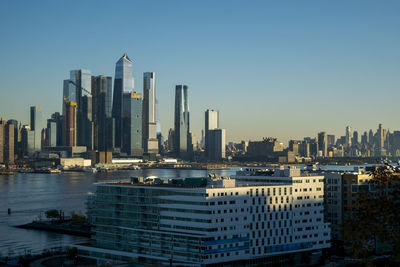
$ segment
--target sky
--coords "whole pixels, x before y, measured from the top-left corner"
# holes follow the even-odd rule
[[[90,69],[93,75],[114,75],[116,61],[126,52],[132,61],[136,92],[142,92],[143,72],[156,71],[159,116],[164,137],[173,126],[175,84],[189,85],[189,98],[191,128],[198,140],[204,125],[204,110],[211,108],[220,111],[220,127],[227,129],[227,141],[259,140],[263,137],[275,137],[284,142],[306,136],[316,137],[320,131],[343,136],[347,125],[360,132],[376,128],[379,123],[392,131],[400,129],[399,106],[400,92],[400,1],[172,1],[21,1],[1,0],[0,8],[0,116],[6,119],[17,119],[29,125],[29,107],[35,105],[41,106],[46,116],[61,110],[63,80],[69,78],[69,71],[75,69]]]

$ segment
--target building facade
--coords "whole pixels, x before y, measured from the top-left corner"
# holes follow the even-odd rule
[[[142,127],[143,133],[143,148],[145,153],[156,154],[159,152],[157,136],[157,114],[156,107],[157,109],[156,98],[156,79],[155,72],[145,72],[143,79],[143,123]]]
[[[234,262],[244,264],[251,262],[267,263],[271,257],[319,250],[330,247],[330,229],[323,217],[323,177],[291,176],[291,173],[284,170],[275,170],[273,176],[253,176],[247,172],[239,174],[234,178],[187,178],[167,182],[160,179],[148,179],[143,181],[138,178],[125,182],[98,184],[96,194],[90,197],[88,209],[90,219],[94,227],[93,244],[89,246],[77,246],[80,254],[104,261],[119,262],[137,262],[158,265],[204,266]]]
[[[208,159],[211,160],[215,161],[219,161],[225,158],[226,156],[226,133],[225,129],[215,129],[211,130],[208,130]]]
[[[114,143],[114,121],[112,117],[112,77],[100,75],[101,76],[92,77],[93,106],[92,113],[93,111],[94,133],[94,150],[104,152],[109,151],[113,151]]]
[[[175,124],[174,133],[174,151],[177,156],[187,159],[191,158],[191,154],[193,149],[191,148],[190,131],[189,105],[188,92],[188,85],[176,85],[175,104],[175,115],[174,126]]]
[[[140,93],[133,92],[129,93],[124,93],[123,98],[123,123],[122,127],[123,131],[122,140],[122,147],[121,152],[125,153],[131,156],[139,156],[143,154],[142,137],[142,96]]]
[[[321,153],[320,156],[325,157],[329,156],[328,155],[328,141],[326,132],[322,132],[318,133],[318,153]]]
[[[132,62],[129,58],[126,53],[117,61],[115,69],[114,88],[113,96],[112,115],[114,119],[115,127],[115,137],[114,144],[115,148],[119,148],[121,151],[122,143],[122,134],[123,136],[122,127],[123,99],[123,94],[133,92],[134,88],[134,78],[132,74]]]
[[[65,111],[66,113],[64,119],[64,145],[70,147],[77,146],[77,103],[72,101],[65,101],[64,103],[65,107]]]
[[[218,129],[219,127],[219,113],[217,110],[207,109],[205,113],[205,137],[204,135],[205,141],[205,152],[206,158],[210,159],[212,158],[210,149],[209,138],[209,131],[211,130]]]
[[[14,124],[9,123],[11,124],[6,123],[6,121],[2,119],[0,119],[0,163],[9,164],[13,164],[15,159],[14,152]]]
[[[34,150],[36,151],[40,151],[41,149],[41,133],[43,128],[45,128],[45,124],[44,124],[42,112],[42,108],[38,106],[31,106],[30,109],[30,128],[34,135]]]
[[[70,78],[68,81],[70,85],[72,85],[71,89],[75,89],[75,93],[77,106],[77,146],[86,146],[88,150],[93,149],[93,130],[94,128],[93,123],[92,110],[93,106],[92,97],[92,76],[90,70],[81,69],[79,70],[72,70],[70,73]],[[70,99],[69,101],[74,101]]]

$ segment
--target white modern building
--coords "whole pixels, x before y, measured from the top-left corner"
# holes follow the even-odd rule
[[[94,226],[93,245],[77,245],[80,255],[97,259],[102,263],[130,262],[155,265],[184,266],[197,266],[220,265],[233,262],[245,265],[249,264],[266,263],[273,257],[280,257],[284,263],[288,254],[318,251],[330,247],[330,226],[324,222],[324,208],[323,204],[324,188],[322,176],[303,176],[295,169],[277,169],[264,172],[253,170],[243,171],[233,178],[189,178],[166,181],[158,178],[145,179],[135,178],[130,181],[98,184],[96,194],[89,198],[88,214]]]

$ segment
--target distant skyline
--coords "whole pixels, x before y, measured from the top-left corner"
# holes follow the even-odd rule
[[[143,72],[155,72],[157,77],[157,106],[163,134],[166,139],[169,128],[174,128],[174,102],[176,85],[185,84],[189,86],[190,118],[191,129],[199,142],[204,124],[204,112],[208,109],[219,110],[221,128],[226,129],[227,141],[259,140],[263,137],[276,137],[285,144],[290,139],[300,139],[306,136],[317,137],[318,132],[324,131],[337,137],[345,135],[345,127],[349,125],[361,135],[372,128],[375,132],[380,122],[385,129],[400,130],[400,104],[400,30],[400,1],[275,1],[88,1],[0,1],[0,80],[0,117],[17,120],[29,125],[29,106],[42,106],[45,120],[54,112],[62,112],[63,80],[68,79],[71,70],[88,68],[94,76],[101,75],[114,76],[115,63],[125,52],[132,61],[136,92],[143,93]]]

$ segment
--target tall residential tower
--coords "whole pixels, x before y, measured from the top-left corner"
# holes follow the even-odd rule
[[[176,155],[182,158],[190,158],[192,150],[191,146],[190,129],[189,113],[188,90],[188,85],[176,85],[175,104],[175,119],[174,123],[175,127],[174,132],[174,148]]]
[[[156,91],[155,72],[145,72],[143,80],[143,100],[142,127],[143,133],[142,137],[143,143],[143,148],[145,153],[157,154],[159,149],[158,148],[158,143],[156,131],[157,131],[156,126],[157,121],[156,114],[157,116],[156,109],[157,106],[156,101]]]

